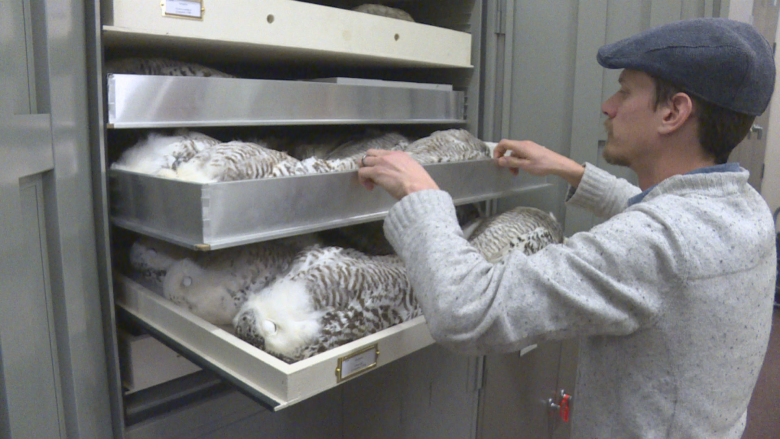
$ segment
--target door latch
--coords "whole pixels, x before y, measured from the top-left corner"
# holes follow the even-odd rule
[[[552,414],[552,412],[557,412],[558,416],[565,422],[569,422],[570,406],[572,402],[573,397],[566,393],[564,389],[561,389],[560,393],[558,396],[558,402],[553,398],[548,398],[548,408]]]
[[[757,135],[756,140],[761,140],[762,138],[764,129],[760,125],[754,124],[753,124],[749,132],[748,133],[747,138],[750,139],[752,133],[756,133]]]

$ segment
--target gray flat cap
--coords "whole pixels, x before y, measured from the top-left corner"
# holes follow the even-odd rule
[[[597,60],[604,67],[613,69],[622,68],[641,71],[670,82],[685,91],[712,104],[741,113],[759,116],[767,107],[773,92],[775,79],[775,68],[772,48],[764,37],[751,25],[723,18],[698,18],[680,21],[652,28],[623,40],[602,46],[598,51]]]

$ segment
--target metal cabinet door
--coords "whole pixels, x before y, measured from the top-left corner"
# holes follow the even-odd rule
[[[606,164],[600,156],[607,136],[602,124],[601,103],[617,90],[619,71],[603,69],[596,61],[596,54],[599,47],[653,26],[685,18],[724,15],[729,1],[709,0],[559,0],[543,2],[532,0],[488,0],[487,33],[484,72],[484,113],[482,131],[486,140],[498,141],[502,138],[532,140],[579,162],[589,162],[636,183],[636,178],[632,171]],[[577,340],[564,343],[548,343],[521,357],[516,354],[487,356],[485,364],[485,382],[480,401],[479,438],[503,437],[567,438],[570,430],[545,404],[550,398],[556,398],[560,390],[573,391],[576,370]],[[502,211],[517,205],[529,205],[551,211],[564,222],[566,235],[589,229],[599,221],[591,213],[578,209],[565,209],[564,201],[568,187],[564,181],[548,177],[551,186],[500,201],[496,210]],[[576,414],[576,394],[572,411]]]
[[[571,111],[572,80],[574,67],[573,48],[576,44],[577,3],[569,1],[542,2],[531,0],[497,0],[488,2],[485,63],[482,70],[485,78],[483,132],[486,140],[497,141],[503,138],[535,141],[563,154],[568,154]],[[576,342],[559,343],[551,342],[516,353],[485,356],[484,375],[479,404],[478,437],[482,439],[516,437],[548,439],[557,431],[568,431],[556,415],[549,410],[546,400],[556,397],[559,387],[571,391],[565,384],[572,382],[576,360]],[[548,185],[516,196],[500,199],[494,209],[500,212],[518,205],[532,206],[553,212],[559,220],[563,218],[566,184],[548,177]]]
[[[35,64],[28,44],[31,25],[29,3],[14,0],[0,4],[0,16],[7,27],[2,36],[0,72],[2,79],[2,116],[0,120],[0,161],[5,169],[0,174],[0,280],[0,356],[2,368],[0,383],[5,398],[0,423],[0,436],[12,438],[34,437],[51,438],[65,437],[63,414],[56,356],[56,343],[53,333],[51,291],[49,282],[45,232],[43,225],[42,175],[53,168],[50,119],[48,114],[36,114],[35,81],[30,81],[28,72]]]
[[[737,162],[750,172],[749,182],[757,191],[761,192],[764,170],[764,166],[767,144],[767,131],[770,121],[770,108],[755,119],[752,130],[748,135],[731,153],[728,162]],[[764,0],[755,0],[752,5],[752,10],[744,11],[751,14],[747,17],[740,16],[740,10],[730,10],[729,18],[751,22],[768,41],[774,46],[780,8],[776,1]],[[748,7],[750,2],[746,2]]]
[[[81,437],[100,438],[113,436],[109,409],[105,358],[94,252],[87,134],[83,22],[84,3],[70,0],[3,0],[0,5],[0,159],[3,169],[0,175],[0,394],[0,437],[13,439]]]

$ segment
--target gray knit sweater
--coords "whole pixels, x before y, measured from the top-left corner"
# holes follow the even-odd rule
[[[627,208],[627,200],[640,189],[588,164],[581,183],[570,202],[609,219],[587,232],[575,234],[564,244],[550,246],[529,257],[518,251],[492,266],[463,238],[449,194],[429,189],[406,196],[391,209],[385,223],[385,234],[404,261],[433,338],[454,351],[473,354],[517,351],[532,343],[578,337],[581,341],[573,420],[573,438],[739,438],[744,428],[747,406],[765,354],[770,329],[776,265],[773,221],[766,202],[747,184],[748,171],[681,175],[666,179],[651,190],[642,201]]]

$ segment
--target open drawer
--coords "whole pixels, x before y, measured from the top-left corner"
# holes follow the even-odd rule
[[[212,325],[127,277],[118,274],[115,279],[115,296],[118,309],[168,346],[201,367],[213,371],[248,395],[276,411],[306,399],[370,370],[384,365],[434,343],[422,316],[298,362],[288,364],[241,340],[232,334],[231,329]]]
[[[220,58],[249,59],[268,61],[323,61],[357,65],[410,67],[442,67],[471,68],[471,34],[428,25],[303,2],[286,0],[174,1],[103,0],[101,4],[103,19],[103,43],[108,47],[125,47],[163,49],[179,53],[208,50]],[[176,12],[176,4],[183,6]]]
[[[111,204],[111,220],[117,226],[193,249],[207,251],[352,225],[382,219],[396,201],[382,189],[369,191],[360,185],[355,171],[203,184],[168,179],[120,170],[110,170]],[[549,185],[544,177],[533,177],[527,174],[514,177],[508,169],[498,167],[491,158],[471,161],[431,164],[424,166],[442,190],[448,191],[457,205],[487,200]]]

